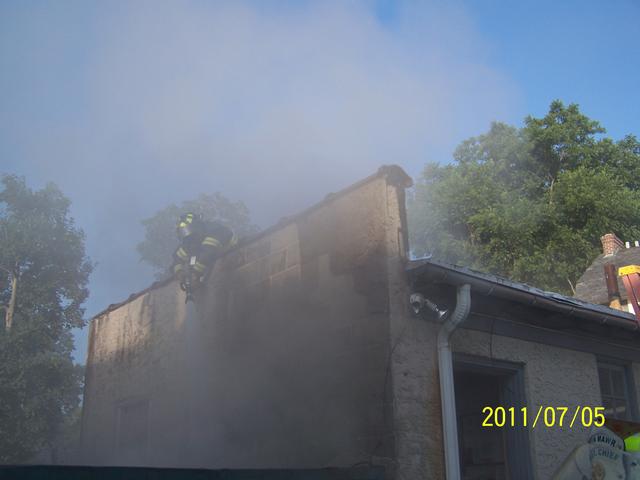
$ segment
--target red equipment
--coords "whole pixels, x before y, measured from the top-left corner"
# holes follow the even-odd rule
[[[618,276],[622,277],[623,282],[627,293],[628,303],[632,305],[636,319],[636,320],[640,325],[640,266],[636,265],[629,265],[621,268],[618,271]]]

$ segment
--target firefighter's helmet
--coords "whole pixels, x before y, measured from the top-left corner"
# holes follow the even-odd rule
[[[202,218],[198,215],[192,212],[188,212],[180,216],[177,223],[177,234],[179,239],[182,240],[186,239],[195,233],[201,230],[202,226]]]

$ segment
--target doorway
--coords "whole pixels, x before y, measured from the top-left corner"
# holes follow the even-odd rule
[[[454,358],[454,381],[456,400],[456,411],[461,471],[461,479],[466,480],[525,480],[533,478],[531,466],[528,433],[524,428],[507,425],[500,427],[482,425],[489,412],[482,410],[486,407],[513,407],[517,410],[526,404],[523,375],[524,365],[456,354]]]

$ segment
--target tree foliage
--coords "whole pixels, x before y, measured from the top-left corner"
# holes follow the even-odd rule
[[[522,129],[495,122],[487,133],[464,141],[454,152],[454,161],[449,165],[427,164],[410,200],[409,209],[412,249],[416,255],[432,254],[437,258],[478,268],[554,291],[572,293],[576,281],[600,250],[600,236],[612,231],[622,238],[640,239],[640,142],[630,135],[617,142],[603,136],[605,131],[598,123],[582,114],[576,104],[566,106],[555,100],[543,118],[527,117]]]
[[[0,300],[6,311],[12,306],[13,320],[10,327],[6,323],[0,330],[0,444],[0,463],[17,463],[25,461],[44,447],[50,447],[60,434],[68,415],[78,405],[82,382],[82,369],[72,362],[73,341],[70,328],[84,326],[82,305],[88,295],[87,284],[92,265],[85,255],[83,232],[75,226],[69,215],[70,202],[52,183],[35,193],[27,187],[24,179],[5,174],[1,181],[3,189],[0,193]]]
[[[206,220],[217,220],[233,229],[239,238],[255,232],[257,228],[251,224],[249,212],[243,202],[233,202],[218,192],[214,194],[201,194],[193,200],[185,201],[180,205],[172,204],[159,211],[151,217],[141,221],[145,229],[145,239],[136,247],[141,259],[156,269],[156,278],[161,278],[169,274],[173,253],[178,246],[175,227],[178,217],[185,212],[194,212],[200,214]]]

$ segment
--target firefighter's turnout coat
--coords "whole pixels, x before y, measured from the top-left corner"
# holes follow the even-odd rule
[[[218,257],[238,242],[233,231],[219,222],[214,222],[205,221],[202,233],[195,233],[183,240],[181,245],[174,251],[172,271],[177,276],[185,275],[191,271],[201,278],[205,276],[213,265]]]

